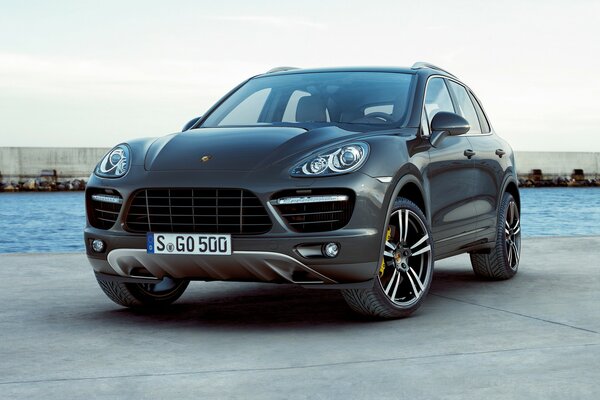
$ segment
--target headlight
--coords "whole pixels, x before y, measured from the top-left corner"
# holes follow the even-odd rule
[[[349,144],[332,148],[316,154],[304,160],[290,171],[292,176],[301,177],[326,176],[348,173],[357,170],[364,164],[367,159],[369,151],[369,147],[365,142]]]
[[[116,178],[124,176],[128,171],[130,164],[130,151],[128,145],[122,144],[117,146],[107,153],[107,154],[97,166],[95,170],[95,174],[101,177],[110,178]]]

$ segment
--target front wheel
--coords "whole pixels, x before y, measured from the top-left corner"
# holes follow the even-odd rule
[[[487,254],[470,253],[472,267],[476,275],[491,280],[504,280],[513,277],[517,272],[520,260],[521,240],[521,236],[520,215],[518,207],[512,195],[508,193],[504,193],[499,210],[496,229],[496,240],[494,248]]]
[[[120,305],[133,308],[152,307],[164,306],[170,304],[178,299],[185,291],[189,283],[187,280],[174,280],[168,277],[163,278],[160,282],[152,284],[144,284],[120,282],[106,279],[96,273],[96,278],[100,287],[103,291],[111,300]]]
[[[423,213],[415,203],[403,198],[399,198],[395,202],[388,219],[381,263],[372,288],[366,289],[346,289],[341,291],[349,306],[355,311],[362,314],[382,318],[396,318],[405,317],[413,313],[422,303],[429,289],[433,273],[433,243],[429,225]]]

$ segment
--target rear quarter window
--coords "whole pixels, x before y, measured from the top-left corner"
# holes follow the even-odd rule
[[[476,109],[481,123],[481,127],[482,133],[489,133],[491,132],[491,128],[486,116],[481,106],[478,101],[473,94],[470,91],[469,95]]]

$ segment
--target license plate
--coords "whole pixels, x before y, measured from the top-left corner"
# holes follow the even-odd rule
[[[231,235],[227,234],[186,234],[154,233],[147,233],[147,253],[152,254],[182,254],[205,255],[231,255]]]

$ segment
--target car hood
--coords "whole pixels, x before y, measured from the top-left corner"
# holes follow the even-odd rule
[[[223,170],[233,170],[248,171],[275,164],[296,155],[303,156],[309,151],[337,141],[341,138],[350,138],[361,133],[348,131],[334,126],[329,126],[310,130],[296,127],[248,127],[226,128],[203,128],[170,135],[157,139],[149,148],[146,154],[144,165],[146,170],[155,171],[200,170],[210,171]]]

